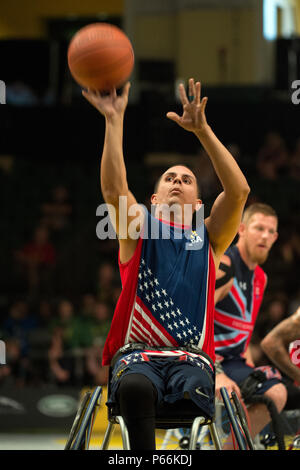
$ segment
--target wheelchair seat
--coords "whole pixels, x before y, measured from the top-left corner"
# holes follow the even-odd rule
[[[189,399],[181,399],[183,400],[178,400],[174,403],[163,403],[159,405],[158,404],[155,422],[155,429],[162,429],[191,428],[190,437],[189,449],[196,449],[196,445],[199,428],[204,425],[208,426],[214,445],[217,450],[221,450],[221,442],[216,429],[214,418],[211,418],[204,414],[193,401]],[[101,448],[103,450],[107,450],[109,445],[110,439],[116,423],[120,425],[124,450],[130,450],[130,446],[128,433],[126,425],[121,415],[117,405],[109,406],[107,403],[108,409],[108,424]]]

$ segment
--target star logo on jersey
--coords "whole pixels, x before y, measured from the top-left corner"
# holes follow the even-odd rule
[[[203,240],[199,234],[194,230],[192,230],[189,239],[190,239],[189,243],[186,244],[187,249],[198,249],[202,247],[203,241]]]

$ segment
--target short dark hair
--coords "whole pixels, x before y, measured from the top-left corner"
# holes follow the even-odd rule
[[[201,198],[201,190],[200,185],[198,179],[195,174],[192,168],[188,165],[184,163],[185,164],[178,163],[178,164],[176,163],[170,167],[170,166],[166,168],[166,169],[161,175],[156,182],[154,186],[154,193],[156,193],[161,180],[163,175],[168,169],[173,167],[174,166],[182,166],[187,168],[192,172],[195,177],[196,182],[197,186],[197,192],[198,198]]]

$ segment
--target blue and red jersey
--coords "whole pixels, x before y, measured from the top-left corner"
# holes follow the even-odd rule
[[[237,246],[232,246],[226,251],[226,255],[230,258],[234,272],[234,277],[233,284],[229,293],[226,297],[217,303],[215,307],[215,319],[214,323],[215,339],[215,348],[216,354],[225,358],[238,357],[245,352],[250,342],[255,323],[263,298],[264,292],[266,285],[266,276],[261,267],[257,266],[254,270],[250,270],[241,257]]]
[[[154,218],[147,211],[145,222],[148,237],[144,232],[139,239],[133,256],[128,262],[123,264],[119,262],[119,267],[122,285],[122,291],[115,309],[110,331],[105,344],[103,354],[103,365],[109,365],[112,358],[119,348],[128,343],[142,342],[151,347],[168,347],[173,348],[194,345],[202,349],[214,362],[214,327],[213,320],[214,312],[215,266],[206,228],[204,222],[194,230],[174,224],[170,224]]]

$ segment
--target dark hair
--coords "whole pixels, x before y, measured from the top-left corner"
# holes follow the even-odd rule
[[[154,186],[154,193],[156,193],[161,180],[163,175],[168,169],[173,167],[174,166],[182,166],[187,168],[192,172],[195,177],[197,186],[197,192],[198,198],[201,198],[201,190],[200,185],[198,179],[195,174],[192,168],[188,165],[186,164],[176,163],[170,167],[170,166],[166,168],[166,169],[159,178],[156,182]]]

